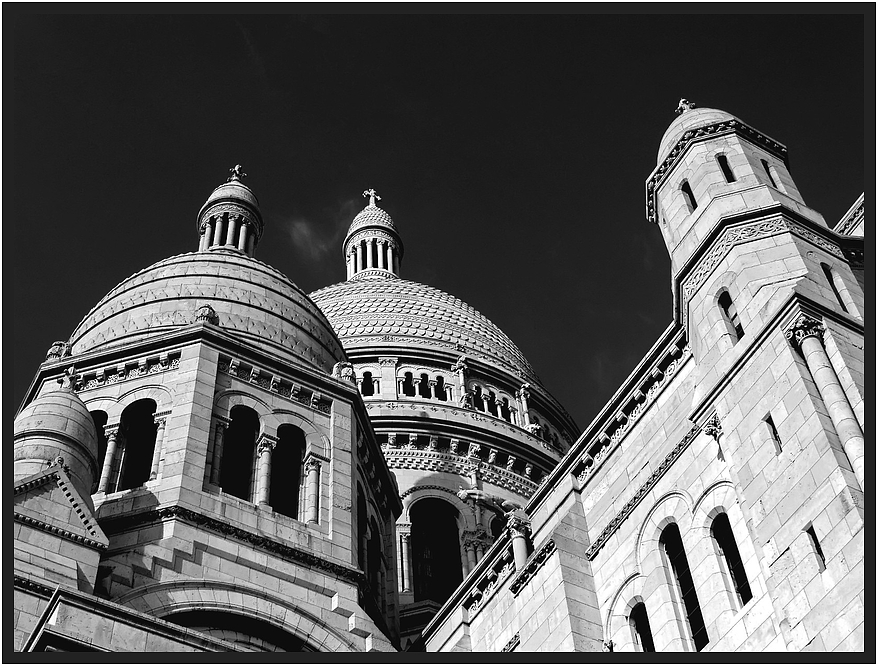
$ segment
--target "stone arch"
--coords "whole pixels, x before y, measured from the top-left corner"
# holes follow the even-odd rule
[[[148,398],[155,401],[157,413],[171,410],[173,406],[173,391],[162,385],[147,385],[134,388],[118,396],[99,395],[93,396],[84,401],[89,411],[101,410],[107,413],[108,417],[107,423],[111,425],[118,423],[122,413],[128,405],[141,399]]]
[[[249,393],[233,389],[219,393],[214,400],[214,411],[227,418],[233,407],[240,406],[245,406],[251,408],[258,414],[260,422],[260,435],[265,433],[265,417],[273,412],[270,404],[263,400]]]
[[[397,522],[401,524],[411,523],[410,509],[418,500],[430,497],[443,500],[452,505],[458,512],[463,523],[462,528],[466,530],[474,530],[478,527],[475,520],[475,514],[471,506],[457,497],[457,490],[434,485],[416,485],[406,491],[403,498],[403,510]]]
[[[645,571],[644,563],[652,548],[658,547],[658,538],[663,528],[671,522],[676,522],[679,526],[682,534],[689,530],[691,523],[691,515],[692,499],[688,492],[683,489],[678,489],[667,493],[657,500],[646,516],[637,534],[634,550],[636,564],[641,571]]]
[[[274,436],[281,425],[288,424],[293,425],[301,429],[305,433],[306,445],[305,456],[314,454],[328,461],[330,452],[330,444],[329,440],[315,423],[302,414],[285,408],[273,410],[264,417],[264,433]]]
[[[113,601],[166,620],[175,613],[188,610],[201,609],[218,610],[238,614],[263,621],[291,634],[323,652],[344,652],[361,651],[362,647],[355,644],[335,629],[316,616],[288,600],[241,582],[229,583],[218,581],[192,580],[194,581],[175,580],[150,584],[133,590]],[[315,628],[323,629],[327,635],[323,640],[315,638]]]
[[[711,521],[720,513],[729,513],[738,503],[737,494],[732,483],[724,479],[715,482],[705,489],[695,503],[692,511],[694,527],[709,529]]]
[[[605,624],[605,636],[612,640],[614,647],[614,651],[637,651],[633,630],[630,621],[631,612],[638,603],[646,603],[648,612],[649,609],[644,591],[646,579],[639,571],[635,571],[622,583],[614,596],[610,605]]]

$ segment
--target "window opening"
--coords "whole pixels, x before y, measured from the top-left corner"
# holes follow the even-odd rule
[[[728,160],[724,154],[719,154],[716,156],[716,160],[725,178],[727,183],[732,183],[736,181],[735,177],[728,162]]]
[[[364,396],[370,396],[374,395],[374,385],[372,376],[372,372],[366,371],[363,375],[361,382],[361,394]]]
[[[678,526],[672,523],[663,530],[660,539],[660,543],[663,547],[667,559],[670,564],[679,594],[683,601],[687,622],[696,650],[700,651],[708,644],[709,640],[700,607]]]
[[[775,425],[770,414],[765,417],[764,420],[768,429],[770,436],[775,448],[776,455],[780,455],[782,451],[782,443]]]
[[[813,547],[819,561],[820,567],[819,571],[821,572],[825,570],[826,566],[825,556],[820,545],[819,539],[817,537],[816,532],[813,527],[813,525],[809,525],[805,530],[810,538]]]
[[[845,313],[849,312],[843,300],[839,289],[836,283],[838,276],[827,264],[821,262],[821,267],[839,305]]]
[[[105,431],[105,427],[108,420],[108,416],[106,412],[99,410],[91,412],[96,431],[98,440],[98,477],[95,481],[95,485],[91,493],[96,492],[101,471],[103,467],[106,454],[107,444],[107,439]]]
[[[730,575],[732,584],[741,606],[746,605],[752,599],[752,594],[740,554],[727,514],[722,513],[714,519],[711,528],[711,534],[714,539],[725,562],[727,570]]]
[[[448,399],[443,377],[440,375],[436,377],[435,392],[435,397],[439,400],[445,401]]]
[[[404,375],[404,380],[402,384],[402,390],[403,394],[410,397],[414,397],[416,395],[416,391],[413,380],[413,374],[410,372],[406,372]]]
[[[494,416],[498,416],[498,410],[496,398],[494,392],[489,392],[486,402],[487,412]]]
[[[485,411],[485,402],[482,395],[482,391],[480,387],[476,385],[473,385],[473,404],[474,408],[480,411]]]
[[[299,518],[299,505],[305,447],[306,443],[304,432],[299,428],[290,424],[283,424],[277,430],[278,442],[271,455],[271,479],[269,491],[269,504],[275,512],[295,519]]]
[[[431,600],[441,604],[445,602],[463,580],[457,510],[451,505],[443,500],[432,498],[418,500],[411,508],[412,528],[412,560],[414,564],[414,593],[415,601]]]
[[[685,200],[689,213],[692,213],[698,206],[690,185],[687,180],[683,180],[680,188]]]
[[[259,419],[257,413],[251,408],[239,405],[232,408],[230,412],[230,423],[225,435],[220,476],[220,486],[222,491],[246,501],[251,501],[251,485],[255,460],[255,443],[259,428]]]
[[[418,383],[418,392],[419,396],[428,399],[431,397],[430,393],[429,378],[427,374],[423,373],[420,376],[420,380]]]
[[[718,298],[718,303],[728,324],[729,324],[734,332],[735,343],[743,337],[744,333],[736,308],[728,291],[724,289]]]
[[[141,399],[131,404],[123,411],[120,421],[120,432],[124,440],[122,465],[119,483],[116,490],[124,490],[138,487],[144,484],[149,478],[151,470],[157,431],[157,425],[154,421],[154,416],[156,409],[156,402],[151,399]]]
[[[645,603],[639,601],[632,609],[629,618],[635,635],[635,639],[637,644],[643,652],[656,652],[646,609]]]
[[[764,170],[769,179],[771,185],[776,188],[778,187],[772,174],[769,163],[764,159],[760,159]]]

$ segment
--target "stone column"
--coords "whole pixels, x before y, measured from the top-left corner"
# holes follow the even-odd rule
[[[158,421],[153,455],[149,480],[154,480],[158,477],[159,464],[163,443],[166,421],[165,417]]]
[[[106,428],[105,431],[107,438],[107,447],[98,487],[98,492],[106,493],[108,487],[113,464],[116,457],[117,449],[118,425],[111,428]]]
[[[368,239],[366,242],[366,246],[367,250],[366,255],[367,263],[367,268],[374,268],[375,255],[374,251],[375,247],[375,239]]]
[[[530,394],[529,390],[530,386],[528,383],[524,383],[518,392],[517,396],[519,399],[521,407],[521,413],[524,422],[523,424],[524,428],[530,424],[528,401]]]
[[[472,539],[467,539],[464,543],[469,571],[472,572],[477,564],[477,559],[475,543]]]
[[[246,254],[251,257],[253,257],[255,252],[256,238],[255,228],[251,233],[248,234],[247,247]]]
[[[410,545],[411,535],[408,531],[400,534],[400,559],[402,579],[402,592],[411,592],[411,549]]]
[[[217,216],[215,219],[214,231],[212,245],[215,246],[219,246],[223,244],[224,240],[224,221],[222,216]]]
[[[828,356],[824,348],[822,339],[825,329],[823,323],[805,314],[800,314],[794,324],[785,333],[786,338],[799,349],[811,374],[832,421],[861,489],[865,492],[865,472],[864,457],[865,445],[864,436]]]
[[[447,401],[453,403],[454,403],[456,399],[454,391],[454,385],[445,384],[445,389],[447,396]]]
[[[239,232],[237,247],[239,251],[246,252],[247,240],[248,233],[249,223],[242,219]]]
[[[347,279],[350,279],[354,273],[355,255],[353,251],[352,251],[347,255],[346,259],[347,275]]]
[[[364,258],[364,251],[362,242],[358,242],[356,245],[356,261],[355,274],[360,272],[365,269]]]
[[[320,461],[311,455],[305,462],[304,466],[306,474],[306,491],[305,495],[306,503],[306,514],[305,519],[307,523],[318,524],[319,520],[320,471]]]
[[[388,243],[387,248],[387,255],[388,269],[395,274],[398,274],[398,272],[395,268],[395,262],[394,247],[392,243]]]
[[[223,421],[218,420],[216,424],[215,433],[213,458],[211,470],[210,483],[216,485],[220,485],[220,474],[223,454],[224,434],[227,424]]]
[[[225,245],[234,247],[237,239],[237,226],[240,219],[236,216],[233,217],[230,213],[229,218],[229,222],[226,240]]]
[[[208,241],[208,236],[207,232],[209,227],[208,227],[207,223],[202,222],[199,229],[200,230],[199,245],[199,251],[202,251],[206,249],[206,244]]]
[[[529,554],[530,520],[522,510],[516,510],[507,518],[507,528],[510,534],[516,571],[522,570],[526,564]]]
[[[386,244],[387,246],[386,240],[380,239],[376,241],[377,244],[378,268],[387,270],[386,257]]]
[[[476,552],[476,561],[477,563],[483,559],[484,555],[484,544],[480,540],[476,542],[475,546]]]
[[[256,504],[269,504],[271,470],[271,462],[272,452],[276,445],[276,441],[265,436],[260,439],[257,447],[258,457],[257,496]]]
[[[437,380],[428,380],[430,396],[435,399],[438,399],[437,392]]]
[[[849,314],[861,320],[863,319],[862,315],[859,310],[846,284],[839,273],[835,269],[831,269],[831,278],[841,300]]]

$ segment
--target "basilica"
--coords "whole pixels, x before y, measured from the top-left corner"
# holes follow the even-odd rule
[[[135,273],[111,289],[66,339],[54,343],[36,373],[14,422],[14,649],[18,651],[418,651],[441,652],[580,651],[864,651],[864,197],[832,226],[804,202],[789,169],[787,147],[731,114],[681,100],[645,185],[646,223],[658,225],[671,259],[673,304],[665,330],[588,426],[578,426],[507,335],[474,308],[438,288],[404,279],[404,241],[374,188],[364,191],[366,206],[352,219],[341,249],[347,279],[306,295],[289,277],[257,259],[259,244],[273,233],[239,164],[208,197],[196,216],[192,248]]]

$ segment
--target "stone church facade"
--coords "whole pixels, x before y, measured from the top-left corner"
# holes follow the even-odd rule
[[[864,208],[862,196],[833,230],[804,202],[789,171],[786,147],[724,111],[698,108],[682,100],[646,186],[646,218],[660,228],[671,258],[674,307],[669,327],[584,432],[548,391],[512,340],[475,309],[441,290],[400,277],[405,245],[375,191],[352,222],[342,248],[348,279],[307,296],[287,277],[254,257],[266,226],[240,166],[211,195],[197,215],[198,250],[165,259],[123,281],[88,313],[67,341],[54,343],[24,399],[14,430],[15,650],[266,651],[735,651],[864,650]]]

